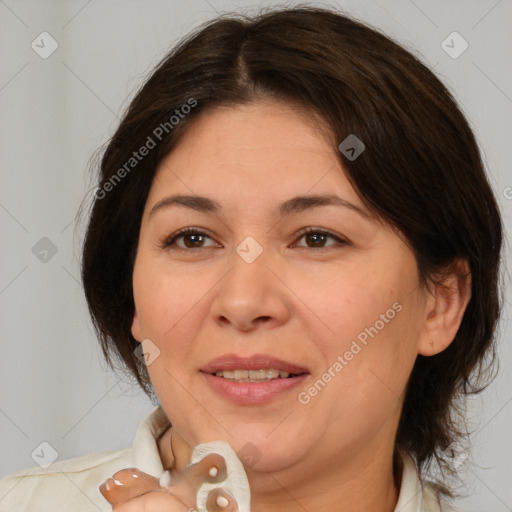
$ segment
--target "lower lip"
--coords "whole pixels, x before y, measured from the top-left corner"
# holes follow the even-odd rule
[[[238,404],[243,405],[261,404],[269,402],[278,395],[294,388],[305,380],[308,374],[303,374],[295,377],[283,378],[278,378],[263,382],[238,382],[202,372],[201,373],[208,383],[218,394]]]

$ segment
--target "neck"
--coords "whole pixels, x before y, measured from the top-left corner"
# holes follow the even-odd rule
[[[341,462],[339,458],[328,461],[324,459],[315,467],[311,463],[295,465],[291,475],[291,469],[269,473],[247,472],[251,485],[252,505],[251,510],[255,512],[266,511],[294,512],[308,510],[323,510],[361,512],[393,512],[398,500],[399,490],[393,470],[393,456],[383,457],[370,450],[365,453],[358,452],[357,458],[349,455]],[[297,474],[305,476],[297,478]]]
[[[247,468],[247,474],[251,488],[251,512],[257,512],[293,512],[323,509],[337,511],[365,512],[369,510],[376,512],[393,512],[398,500],[400,481],[400,467],[394,469],[392,448],[387,450],[379,438],[374,442],[343,457],[343,462],[331,454],[325,454],[316,465],[309,460],[300,462],[289,468],[273,472],[259,472]],[[189,463],[192,449],[175,430],[172,435],[172,451],[171,447],[171,429],[168,429],[159,441],[160,452],[164,469],[170,468],[172,475],[180,475]]]

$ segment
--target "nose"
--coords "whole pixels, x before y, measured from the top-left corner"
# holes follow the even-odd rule
[[[217,292],[211,304],[210,314],[217,324],[224,327],[228,326],[241,331],[250,331],[262,326],[269,328],[276,327],[286,322],[290,318],[291,304],[289,298],[290,291],[281,278],[278,266],[272,263],[268,252],[263,251],[257,259],[249,263],[235,252],[232,259],[232,266],[216,288]]]

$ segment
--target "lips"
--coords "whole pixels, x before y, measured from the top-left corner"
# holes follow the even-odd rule
[[[242,357],[235,354],[226,354],[212,360],[206,365],[200,369],[203,373],[214,374],[221,371],[250,370],[273,369],[288,373],[292,375],[299,375],[309,373],[307,368],[264,354],[256,354],[249,357]]]
[[[212,360],[200,370],[200,374],[209,388],[225,400],[238,405],[264,405],[281,396],[287,396],[291,391],[299,386],[310,374],[307,368],[264,354],[256,354],[249,357],[243,357],[233,354],[227,354]],[[233,379],[223,376],[225,371],[228,377],[236,377],[241,374],[245,375],[245,371],[254,372],[265,369],[271,378],[265,380],[241,379]],[[285,372],[289,375],[283,378],[280,372]]]

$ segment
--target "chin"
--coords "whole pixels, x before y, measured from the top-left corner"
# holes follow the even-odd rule
[[[265,433],[262,434],[261,429],[253,431],[254,435],[250,435],[250,429],[245,429],[239,436],[232,432],[233,437],[227,440],[233,448],[242,462],[247,471],[266,472],[277,472],[295,464],[308,449],[304,446],[297,446],[294,438],[287,435],[283,437],[279,436],[268,435],[268,428],[265,428]],[[304,441],[302,437],[296,441]]]

